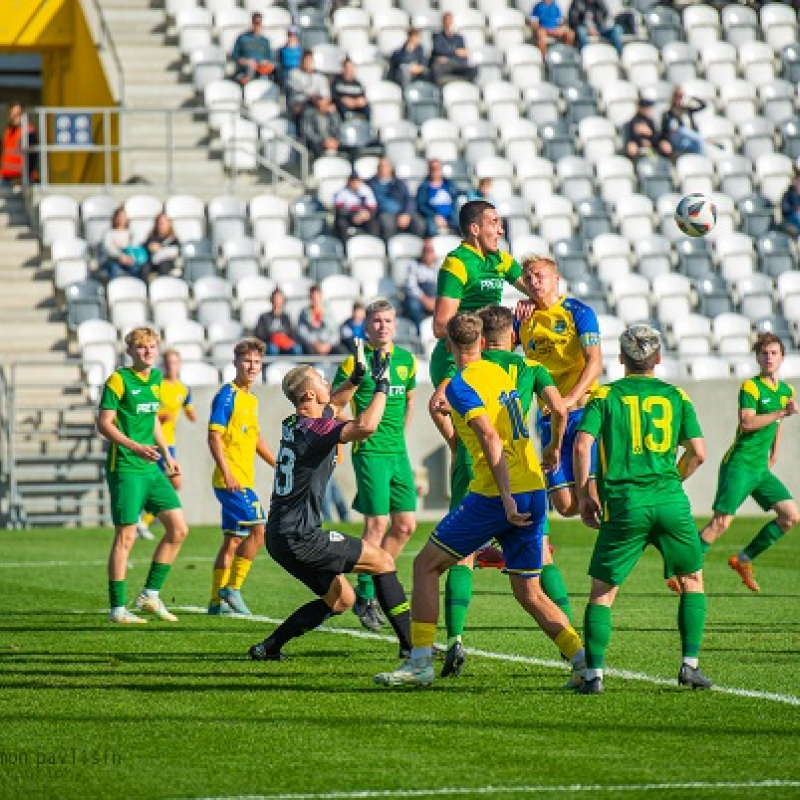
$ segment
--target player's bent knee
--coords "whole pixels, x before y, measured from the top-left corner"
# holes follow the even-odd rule
[[[695,572],[685,575],[678,576],[682,589],[684,593],[703,592],[703,574],[701,569]]]

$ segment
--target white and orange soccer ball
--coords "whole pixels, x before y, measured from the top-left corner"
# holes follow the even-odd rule
[[[703,237],[712,231],[716,223],[717,213],[715,204],[705,195],[698,193],[693,193],[683,197],[676,207],[675,220],[678,227],[684,234],[693,237]]]

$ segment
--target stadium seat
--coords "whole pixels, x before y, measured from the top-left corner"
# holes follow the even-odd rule
[[[561,94],[559,88],[549,82],[542,82],[523,87],[524,93],[524,101],[527,108],[527,117],[538,126],[555,123],[561,119],[560,104]]]
[[[692,288],[689,279],[682,275],[671,273],[665,273],[652,278],[652,295],[658,302],[674,300],[677,307],[690,308],[692,301]],[[671,322],[673,319],[665,319],[659,314],[662,321]],[[668,301],[665,306],[672,306]]]
[[[733,312],[733,302],[726,283],[722,277],[712,273],[694,280],[694,287],[698,297],[698,310],[706,316],[713,318],[723,313]]]
[[[616,129],[611,120],[605,117],[588,117],[581,120],[578,125],[578,132],[584,155],[590,161],[595,165],[599,162],[614,155],[616,151]]]
[[[763,115],[779,125],[795,115],[795,86],[783,79],[775,79],[758,87],[758,93],[762,106]]]
[[[231,303],[232,299],[232,285],[227,281],[215,275],[197,280],[192,287],[196,307],[197,321],[206,326],[213,322],[230,319],[232,315]]]
[[[489,27],[492,31],[494,42],[498,48],[503,49],[524,43],[527,36],[528,29],[525,16],[521,10],[513,8],[498,8],[496,4],[492,4],[494,9],[489,15]]]
[[[731,377],[731,369],[727,360],[713,356],[698,356],[691,359],[688,363],[688,373],[690,377],[696,380],[724,380]]]
[[[249,13],[241,8],[232,6],[225,9],[219,9],[214,14],[214,25],[222,52],[226,54],[232,51],[236,39],[243,32],[251,27],[251,18]]]
[[[186,55],[199,48],[206,47],[212,44],[212,37],[213,19],[209,10],[198,8],[184,8],[175,14],[175,24],[178,34],[180,50]]]
[[[765,153],[756,159],[756,175],[759,183],[760,193],[774,204],[779,204],[784,193],[788,187],[793,173],[793,167],[791,159],[786,155],[779,153]]]
[[[781,52],[782,74],[784,78],[796,83],[800,80],[800,45],[793,43],[784,47]]]
[[[203,361],[194,361],[186,360],[181,364],[180,373],[180,378],[188,387],[213,386],[217,386],[220,382],[220,377],[219,372],[215,366]]]
[[[533,156],[531,158],[516,164],[516,173],[523,197],[528,203],[532,203],[539,197],[553,194],[555,185],[555,171],[553,163],[545,158]]]
[[[347,256],[350,266],[350,274],[357,280],[372,275],[384,276],[386,272],[386,246],[382,239],[368,235],[356,235],[349,239],[346,246]]]
[[[233,347],[245,334],[245,330],[243,324],[235,320],[230,319],[213,322],[207,327],[207,340],[211,346],[223,344],[229,348],[228,353],[228,360],[232,360],[233,356]]]
[[[772,228],[775,220],[775,214],[774,207],[770,201],[758,194],[753,194],[740,198],[736,202],[736,206],[741,222],[741,229],[743,233],[753,237],[758,237]]]
[[[585,240],[590,241],[599,235],[613,232],[613,226],[609,206],[605,201],[597,197],[589,197],[575,202],[575,208],[579,218],[579,230],[581,237]]]
[[[620,59],[616,49],[606,42],[588,43],[581,51],[582,67],[589,83],[598,89],[610,83],[620,80]]]
[[[669,43],[682,39],[681,22],[679,15],[671,8],[659,5],[644,14],[650,42],[659,50]]]
[[[739,233],[733,233],[718,237],[715,241],[716,254],[720,265],[720,272],[727,282],[732,283],[741,278],[751,275],[755,270],[755,251],[753,239],[745,234]]]
[[[535,213],[539,221],[539,232],[546,241],[551,244],[561,239],[569,238],[573,233],[575,216],[573,206],[568,198],[557,195],[543,197],[539,203],[534,202]]]
[[[785,272],[797,270],[797,257],[790,237],[784,231],[774,231],[770,230],[760,235],[757,240],[757,247],[761,268],[764,273],[771,277],[781,276]]]
[[[783,143],[783,152],[790,158],[796,161],[800,156],[800,116],[794,115],[783,120],[780,125],[781,138]]]
[[[483,101],[486,111],[486,115],[500,130],[507,124],[520,119],[521,91],[515,84],[501,80],[484,86],[482,91]]]
[[[377,34],[376,42],[381,53],[387,57],[404,44],[411,23],[408,13],[399,9],[392,9],[383,11],[377,11],[373,14],[372,27]]]
[[[209,83],[224,79],[226,59],[223,49],[215,45],[211,44],[193,49],[189,55],[194,88],[198,93],[202,94]]]
[[[89,254],[88,245],[85,240],[76,238],[58,238],[51,244],[51,255],[54,272],[54,285],[57,290],[64,290],[69,284],[86,280],[89,272]]]
[[[639,181],[640,191],[646,196],[654,201],[664,194],[673,192],[675,188],[672,176],[672,171],[670,161],[663,157],[655,156],[646,158],[639,158],[636,163],[636,170]],[[632,189],[626,193],[632,193]]]
[[[717,87],[721,87],[727,82],[737,79],[737,50],[731,43],[720,41],[709,42],[698,49],[703,67],[705,78]]]
[[[49,247],[58,238],[70,239],[78,238],[78,227],[79,209],[78,204],[73,198],[59,195],[50,195],[42,198],[38,207],[39,226],[41,233],[43,247]]]
[[[370,44],[370,18],[368,12],[359,8],[339,7],[331,14],[332,29],[338,45],[345,53],[354,52]]]
[[[111,197],[106,195],[94,195],[83,200],[80,207],[81,211],[82,229],[83,237],[91,248],[95,248],[101,243],[106,232],[111,226],[111,220],[113,213],[117,206],[117,202]]]
[[[718,11],[710,5],[701,4],[692,4],[684,8],[682,18],[683,26],[689,43],[699,51],[708,48],[720,39],[720,23]]]
[[[747,81],[736,79],[725,81],[719,88],[720,102],[724,110],[724,116],[731,122],[737,124],[743,124],[754,118],[758,112],[758,107],[756,87]]]
[[[344,186],[353,168],[347,159],[336,156],[323,156],[316,159],[313,166],[313,174],[317,184],[317,196],[324,206],[330,210],[333,206],[333,195]]]
[[[403,93],[408,119],[420,127],[425,121],[442,117],[442,99],[439,87],[432,83],[424,81],[413,81],[404,88]],[[448,109],[448,116],[452,119]]]
[[[217,273],[213,247],[211,240],[205,239],[181,243],[181,253],[183,260],[183,278],[190,283],[200,278]]]
[[[787,46],[796,45],[798,41],[797,16],[795,10],[787,4],[779,2],[771,2],[762,6],[760,12],[761,29],[765,40],[777,53]],[[796,80],[793,76],[790,80]]]
[[[628,324],[648,319],[650,312],[650,290],[649,281],[641,275],[631,274],[619,276],[610,283],[610,294],[618,317]]]
[[[250,276],[240,279],[236,285],[235,290],[241,324],[248,330],[254,329],[260,315],[270,309],[270,303],[269,298],[276,287],[274,280],[260,276]]]
[[[260,270],[259,252],[260,248],[258,243],[253,239],[244,237],[240,239],[225,241],[222,246],[222,257],[226,267],[226,276],[228,281],[235,286],[240,278],[251,275],[257,275]]]
[[[371,121],[376,128],[382,130],[385,125],[400,122],[403,118],[403,96],[401,88],[395,83],[388,81],[381,81],[365,86],[365,91],[372,112]]]
[[[634,241],[635,260],[638,264],[638,272],[652,282],[660,275],[672,273],[672,254],[670,241],[662,236],[654,235],[649,237]]]
[[[93,319],[102,319],[106,317],[106,304],[104,287],[98,282],[91,279],[71,284],[65,288],[65,299],[67,311],[67,323],[69,330],[75,331],[82,322]]]
[[[578,156],[568,156],[558,161],[557,170],[559,182],[559,193],[574,203],[595,195],[594,174],[593,166],[585,159]]]
[[[633,165],[629,158],[622,156],[614,155],[599,161],[595,164],[598,181],[601,188],[601,195],[604,200],[610,201],[619,197],[634,193],[636,182]]]
[[[619,338],[626,328],[625,322],[613,315],[603,314],[597,314],[600,333],[601,343],[601,350],[604,356],[608,356],[615,357],[619,355]]]
[[[764,42],[756,41],[745,41],[738,48],[740,68],[744,78],[758,87],[771,81],[776,77],[775,62],[775,56],[772,48]]]
[[[580,83],[563,89],[563,97],[566,119],[572,125],[576,125],[584,118],[599,115],[597,95],[594,88],[589,83]]]
[[[475,166],[475,174],[477,179],[488,178],[492,180],[492,195],[499,200],[506,200],[512,197],[514,193],[514,165],[506,159],[501,157],[488,157],[480,160]]]
[[[716,172],[720,179],[720,190],[735,201],[739,200],[753,193],[753,171],[751,162],[746,156],[738,155],[731,155],[720,158],[716,163]]]
[[[504,51],[505,66],[511,81],[523,90],[530,86],[540,84],[543,77],[543,61],[541,53],[538,48],[530,44],[522,44],[510,45]]]
[[[652,201],[644,195],[634,194],[618,198],[615,204],[615,211],[619,232],[632,243],[642,238],[650,237],[654,234],[653,227],[654,210]]]
[[[288,202],[284,198],[280,198],[270,194],[256,196],[250,199],[248,207],[248,214],[254,237],[262,244],[270,238],[285,236],[288,232],[290,215]],[[292,209],[292,215],[295,220],[298,216],[302,216],[307,207],[303,204],[313,202],[321,208],[319,202],[314,198],[305,196],[296,201]]]
[[[303,267],[305,262],[304,253],[304,246],[302,240],[289,236],[271,239],[264,242],[264,253],[268,263],[270,276],[276,280],[279,274],[284,275],[297,273],[302,274]]]
[[[179,241],[186,241],[202,239],[205,235],[205,206],[202,200],[193,196],[180,195],[169,197],[164,206],[164,211],[171,220],[176,235]]]
[[[452,121],[436,117],[427,119],[420,124],[420,135],[425,151],[425,158],[430,159],[438,159],[442,161],[452,161],[459,157],[460,144],[458,127]]]
[[[598,86],[600,92],[602,103],[607,119],[620,129],[630,121],[636,112],[639,99],[639,93],[635,85],[625,80],[616,80]]]
[[[416,143],[418,132],[417,126],[406,120],[400,120],[395,122],[387,122],[379,129],[379,135],[384,147],[384,155],[394,164],[401,163],[417,157]]]
[[[759,38],[758,19],[756,12],[751,8],[738,4],[732,4],[722,8],[721,18],[724,36],[727,41],[736,46],[747,41],[753,41]]]
[[[626,44],[623,49],[621,59],[625,69],[627,80],[640,88],[651,85],[660,79],[661,70],[658,51],[651,43],[634,41]]]
[[[772,121],[764,117],[755,116],[737,123],[737,128],[742,144],[742,153],[754,161],[763,154],[775,152],[776,127]]]
[[[666,78],[672,83],[678,85],[682,84],[686,81],[697,77],[697,54],[692,46],[683,41],[675,40],[665,44],[661,50],[661,60],[664,65]]]
[[[616,234],[602,234],[593,239],[591,246],[596,265],[598,277],[606,284],[623,275],[627,274],[631,271],[630,256],[630,243],[624,238]]]
[[[188,319],[189,315],[189,286],[187,282],[180,278],[169,276],[161,276],[154,279],[148,287],[148,291],[153,320],[156,325],[162,328],[172,321]]]
[[[580,82],[582,75],[578,51],[574,48],[558,43],[549,46],[545,57],[547,80],[559,87],[565,87]]]
[[[442,101],[448,118],[460,127],[477,121],[481,118],[480,107],[480,89],[474,84],[464,81],[454,81],[444,85],[442,89]]]
[[[210,223],[212,240],[217,247],[221,247],[223,242],[244,237],[246,233],[247,206],[244,200],[235,196],[213,197],[208,204],[208,218]]]
[[[118,332],[114,325],[107,321],[102,319],[88,319],[78,325],[76,330],[78,346],[82,352],[89,345],[103,344],[110,345],[116,348]]]

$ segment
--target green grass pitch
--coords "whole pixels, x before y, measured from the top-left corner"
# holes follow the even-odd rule
[[[397,665],[397,646],[386,639],[351,635],[362,631],[351,612],[329,623],[340,635],[323,630],[288,645],[291,660],[273,665],[248,661],[247,647],[273,630],[271,623],[182,612],[176,625],[152,621],[140,628],[110,626],[103,615],[107,602],[104,564],[112,534],[107,530],[44,530],[3,533],[0,539],[0,709],[3,733],[0,755],[0,798],[170,798],[234,796],[431,797],[800,797],[798,666],[800,662],[800,536],[791,533],[758,561],[762,595],[749,594],[725,562],[750,537],[761,521],[739,520],[708,557],[709,616],[701,667],[720,686],[755,694],[681,691],[674,682],[680,662],[675,597],[666,590],[657,553],[648,552],[619,594],[607,667],[641,674],[638,678],[608,675],[604,696],[580,697],[559,690],[568,674],[556,663],[556,650],[512,600],[506,578],[495,570],[477,572],[466,645],[499,656],[471,655],[459,679],[437,680],[429,691],[387,690],[373,685],[372,674]],[[207,602],[211,564],[220,540],[217,530],[194,528],[161,596],[172,606],[202,606]],[[254,614],[281,619],[311,595],[262,553],[243,591]],[[585,572],[594,535],[577,523],[554,522],[552,537],[580,628],[589,582]],[[154,543],[136,542],[129,579],[129,599],[141,588]],[[401,578],[409,585],[412,559],[431,527],[421,526],[400,562]]]

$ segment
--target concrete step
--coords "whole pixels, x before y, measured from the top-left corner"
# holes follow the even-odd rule
[[[146,7],[107,7],[103,9],[103,13],[112,35],[120,30],[140,29],[146,27],[153,28],[165,25],[165,15],[163,9],[153,9]]]
[[[0,261],[9,262],[20,259],[24,260],[28,258],[38,257],[39,253],[39,244],[37,238],[5,238],[0,235]]]
[[[13,282],[13,292],[8,285],[0,293],[0,310],[18,308],[35,309],[38,303],[52,299],[54,295],[54,290],[52,284],[46,281],[37,281],[30,280]],[[3,322],[2,317],[0,317],[0,326]]]

